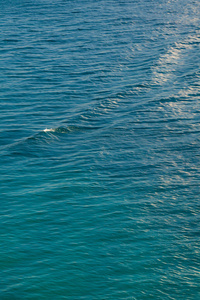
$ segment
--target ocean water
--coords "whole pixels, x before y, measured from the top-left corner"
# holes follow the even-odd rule
[[[0,300],[17,300],[67,299],[72,300],[155,300],[159,299],[200,300],[200,237],[199,222],[200,204],[199,200],[200,162],[200,2],[196,0],[97,0],[1,0],[0,5],[0,203],[1,210],[0,223],[1,248],[0,253]]]

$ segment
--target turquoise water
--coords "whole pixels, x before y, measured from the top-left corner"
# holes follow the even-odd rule
[[[1,215],[0,300],[24,299],[115,300],[200,299],[200,247],[199,220],[200,204],[199,200],[200,160],[200,54],[200,2],[196,0],[153,1],[143,0],[98,0],[34,0],[1,0],[0,7],[0,172],[1,179],[0,194]]]

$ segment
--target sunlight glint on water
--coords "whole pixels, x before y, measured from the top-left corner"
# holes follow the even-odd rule
[[[199,22],[200,5],[198,1],[177,0],[173,1],[104,1],[16,0],[0,2],[0,104],[1,114],[0,134],[1,260],[0,300],[26,299],[115,300],[119,299],[154,300],[158,299],[199,300],[199,263],[200,259],[199,242],[199,186],[200,172],[199,167],[200,127],[199,84],[200,76],[199,43],[200,39]]]

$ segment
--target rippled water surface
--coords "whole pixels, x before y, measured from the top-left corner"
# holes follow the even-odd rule
[[[199,200],[200,160],[199,150],[200,142],[200,2],[196,0],[151,1],[147,0],[0,0],[0,174],[1,178],[0,197],[1,214],[0,299],[5,300],[25,299],[114,300],[200,299],[200,243],[199,220],[200,204]]]

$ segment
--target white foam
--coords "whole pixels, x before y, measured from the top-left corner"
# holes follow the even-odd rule
[[[47,128],[42,131],[47,132],[55,132],[55,129],[52,128],[48,129]]]

